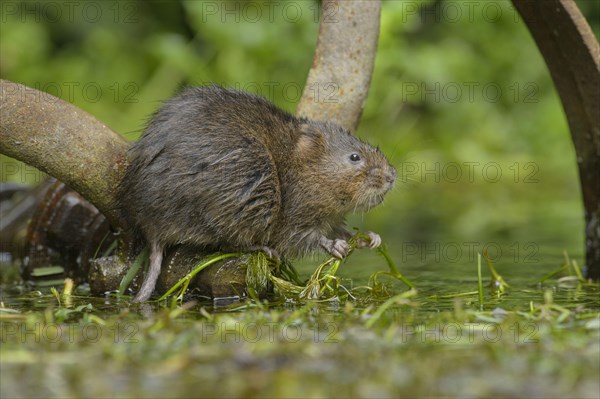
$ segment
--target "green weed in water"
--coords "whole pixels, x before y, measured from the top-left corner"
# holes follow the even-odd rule
[[[493,293],[499,296],[500,295],[504,294],[509,286],[504,279],[496,270],[491,259],[486,251],[484,251],[484,257],[485,255],[486,262],[490,271],[491,275],[490,287]]]
[[[202,270],[219,261],[233,257],[240,257],[242,263],[246,268],[246,284],[249,295],[259,297],[259,293],[268,292],[272,285],[275,293],[286,299],[297,301],[327,301],[341,299],[351,295],[349,290],[341,284],[336,274],[344,261],[333,257],[320,264],[312,274],[306,283],[301,282],[299,277],[292,264],[285,260],[278,260],[268,257],[262,250],[246,254],[234,253],[212,255],[205,258],[189,273],[172,287],[158,300],[161,301],[167,298],[177,291],[176,300],[181,302],[186,291],[193,277]],[[379,288],[377,276],[383,274],[388,275],[406,284],[409,288],[414,289],[414,285],[400,273],[388,252],[386,247],[378,249],[378,253],[384,258],[390,270],[389,272],[381,271],[375,273],[370,280],[371,286],[366,288],[371,290],[375,287]],[[357,240],[369,240],[367,235],[358,234],[349,240],[350,248],[349,257],[357,246]]]
[[[159,301],[162,301],[166,299],[179,289],[178,293],[174,298],[181,301],[189,285],[192,280],[198,273],[206,268],[211,265],[222,260],[233,257],[240,256],[240,253],[230,253],[222,254],[218,253],[204,259],[191,271],[185,276],[181,279],[164,294],[160,297]]]
[[[483,292],[482,274],[481,267],[481,254],[478,253],[477,271],[478,283],[479,304],[480,310],[483,310],[484,297]]]
[[[317,387],[314,397],[339,396],[341,388],[348,398],[363,395],[366,384],[373,383],[369,397],[394,397],[399,391],[410,397],[444,396],[452,388],[452,397],[483,396],[593,397],[597,391],[599,315],[596,284],[581,284],[582,296],[565,297],[564,291],[579,295],[579,287],[556,288],[558,281],[554,279],[552,288],[526,288],[527,284],[512,283],[511,292],[501,298],[483,296],[484,312],[478,308],[477,294],[485,289],[482,277],[480,291],[449,295],[447,281],[435,287],[442,293],[434,301],[413,290],[381,296],[364,306],[364,296],[341,303],[322,299],[345,297],[342,285],[333,290],[342,261],[334,271],[331,263],[325,262],[313,273],[318,299],[301,302],[297,298],[306,285],[293,283],[281,276],[283,266],[267,259],[269,279],[298,302],[266,305],[249,289],[250,300],[222,310],[189,302],[174,301],[176,307],[148,304],[152,312],[140,314],[116,298],[94,298],[66,295],[69,286],[55,292],[57,296],[32,293],[19,298],[4,297],[14,305],[0,303],[0,318],[5,327],[2,346],[3,392],[16,392],[18,397],[47,395],[49,388],[57,390],[56,397],[104,397],[114,393],[106,382],[121,378],[119,388],[134,397],[161,396],[189,397],[194,395],[200,383],[206,396],[249,397],[254,391],[263,396],[307,397],[306,386]],[[236,256],[253,257],[259,274],[265,275],[264,260],[254,253]],[[506,306],[511,297],[520,297],[520,304],[511,309]],[[226,253],[201,260],[196,269],[205,268],[206,263]],[[30,383],[25,388],[17,381],[24,376]],[[183,281],[171,296],[182,295]],[[66,304],[65,297],[73,298],[72,306]],[[231,380],[232,373],[243,378]]]
[[[387,245],[383,244],[377,249],[378,254],[382,256],[385,260],[390,270],[388,274],[402,282],[410,288],[413,289],[415,288],[414,284],[407,279],[400,273],[398,268],[395,263],[392,259],[390,255],[388,250]]]
[[[262,251],[257,251],[245,256],[243,261],[246,265],[246,283],[247,289],[252,290],[257,293],[262,292],[267,290],[271,279],[271,268],[277,268],[277,262],[270,258]]]
[[[540,279],[538,283],[542,283],[547,280],[559,275],[566,273],[566,275],[562,277],[563,281],[568,280],[575,280],[579,281],[584,282],[586,281],[582,274],[581,270],[579,266],[575,260],[571,260],[566,251],[563,254],[565,259],[565,263],[555,270]]]

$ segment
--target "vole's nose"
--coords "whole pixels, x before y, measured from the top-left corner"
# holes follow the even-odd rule
[[[385,178],[386,182],[392,184],[395,182],[396,178],[396,170],[393,168],[389,168],[386,173]]]

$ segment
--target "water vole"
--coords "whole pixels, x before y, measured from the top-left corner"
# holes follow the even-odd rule
[[[285,257],[301,256],[320,248],[339,258],[347,255],[349,248],[347,240],[351,235],[344,227],[345,214],[354,211],[366,211],[380,203],[395,181],[396,173],[381,151],[360,140],[334,123],[298,118],[281,110],[263,98],[239,91],[210,86],[189,88],[165,103],[155,114],[140,140],[134,143],[130,151],[130,164],[120,187],[119,200],[126,216],[141,232],[151,247],[150,265],[143,284],[134,301],[146,301],[151,295],[160,272],[163,250],[170,245],[186,243],[212,250],[253,250],[260,248]],[[381,243],[377,234],[369,232],[371,248]]]

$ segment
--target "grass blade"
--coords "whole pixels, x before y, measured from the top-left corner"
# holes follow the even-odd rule
[[[479,296],[480,310],[483,310],[483,303],[484,299],[483,294],[483,284],[482,280],[481,261],[481,255],[482,254],[478,253],[478,263],[477,267],[478,277],[478,288]]]
[[[129,286],[140,269],[143,262],[149,258],[149,248],[145,247],[136,258],[134,262],[126,274],[121,281],[119,288],[119,294],[123,295],[128,286]]]

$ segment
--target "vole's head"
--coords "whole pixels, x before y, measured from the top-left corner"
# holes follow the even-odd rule
[[[300,134],[296,144],[296,148],[302,159],[306,159],[307,174],[322,193],[329,203],[343,213],[353,211],[367,211],[382,202],[385,194],[392,188],[396,178],[396,171],[379,149],[362,141],[343,128],[333,123],[303,120],[299,128]]]

